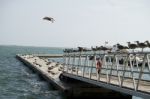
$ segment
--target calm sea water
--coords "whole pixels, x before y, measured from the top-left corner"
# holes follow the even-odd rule
[[[58,91],[57,90],[53,90],[51,86],[45,81],[40,78],[39,77],[37,74],[32,71],[22,63],[18,60],[15,57],[16,54],[21,54],[46,53],[62,53],[62,49],[56,48],[52,48],[34,47],[29,47],[11,46],[0,46],[0,99],[64,99],[63,95]]]

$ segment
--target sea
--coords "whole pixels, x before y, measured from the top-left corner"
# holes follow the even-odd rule
[[[56,54],[63,53],[63,48],[42,47],[34,47],[16,46],[0,46],[0,99],[65,99],[65,98],[61,92],[57,90],[53,90],[55,89],[48,83],[44,80],[40,78],[38,74],[34,72],[30,69],[27,67],[15,57],[17,53],[18,54],[49,54],[47,53]]]
[[[37,73],[33,71],[22,63],[16,57],[17,54],[62,54],[64,48],[45,47],[40,47],[22,46],[12,46],[0,45],[0,99],[66,99],[64,95],[60,91],[53,88],[49,83],[42,79],[40,77]],[[135,99],[140,99],[142,98],[134,97],[132,98]],[[57,59],[56,60],[57,62]]]

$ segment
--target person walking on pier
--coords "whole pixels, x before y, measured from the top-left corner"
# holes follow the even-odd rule
[[[97,73],[99,74],[101,70],[102,65],[102,61],[98,58],[97,60],[96,67]]]

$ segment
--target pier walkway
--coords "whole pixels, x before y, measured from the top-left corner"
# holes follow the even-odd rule
[[[33,56],[35,56],[43,58],[59,58],[63,57],[63,54],[33,54]]]
[[[49,61],[48,58],[40,57],[39,57],[35,55],[17,55],[16,57],[21,61],[27,66],[34,70],[35,71],[48,81],[50,83],[55,87],[53,88],[59,89],[67,95],[67,97],[69,96],[73,97],[84,96],[85,93],[89,93],[91,94],[87,96],[89,96],[96,93],[108,94],[109,92],[112,93],[112,91],[101,88],[91,84],[87,83],[72,79],[67,79],[67,77],[66,77],[63,79],[60,78],[60,76],[62,73],[63,68],[63,64],[55,61]],[[110,96],[114,97],[114,95],[110,95],[109,98]],[[54,55],[49,55],[52,56]],[[42,54],[41,56],[43,56]]]
[[[77,79],[82,81],[112,90],[131,95],[141,97],[145,99],[150,99],[150,53],[146,52],[138,53],[102,53],[94,51],[90,51],[92,52],[77,52],[65,53],[64,56],[64,62],[65,64],[63,68],[63,75],[72,78]],[[99,75],[96,68],[97,62],[97,60],[100,60],[102,65],[101,68]]]

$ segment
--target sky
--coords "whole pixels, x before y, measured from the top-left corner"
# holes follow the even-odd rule
[[[109,45],[113,45],[119,43],[125,45],[127,45],[128,40],[133,43],[138,40],[141,42],[143,42],[150,39],[150,0],[0,0],[0,45],[13,45],[36,46],[60,47],[74,47],[83,46],[88,47],[95,46],[99,46],[103,45],[107,41]],[[41,19],[46,16],[52,17],[55,19],[54,23]]]

